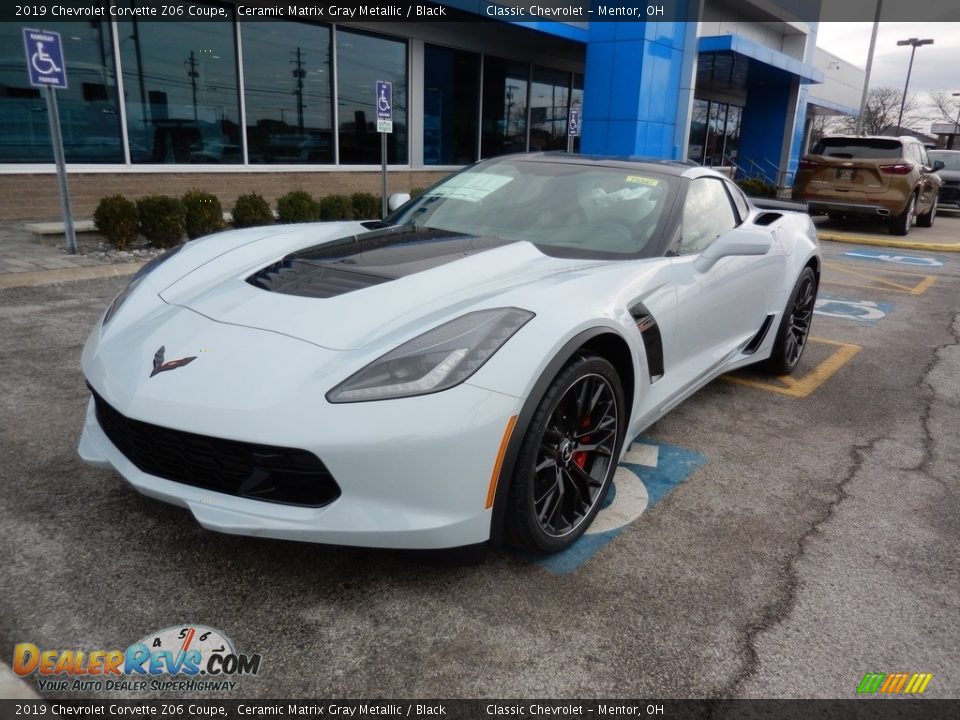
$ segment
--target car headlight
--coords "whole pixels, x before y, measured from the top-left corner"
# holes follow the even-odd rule
[[[135,274],[133,278],[127,286],[112,301],[105,314],[103,320],[104,325],[108,323],[127,299],[139,285],[143,279],[153,271],[160,265],[169,259],[181,249],[184,245],[179,245],[171,249],[154,258],[142,266]]]
[[[376,360],[335,387],[326,396],[331,403],[359,402],[415,396],[442,391],[459,384],[471,376],[491,357],[525,324],[534,317],[534,313],[516,308],[499,308],[469,313],[435,328],[407,342]]]

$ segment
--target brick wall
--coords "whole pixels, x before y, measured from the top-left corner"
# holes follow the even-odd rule
[[[231,209],[238,195],[257,191],[273,205],[277,197],[291,190],[303,189],[318,197],[334,193],[345,194],[364,191],[380,196],[380,172],[351,171],[347,172],[298,173],[240,172],[210,173],[139,173],[69,174],[69,182],[73,216],[79,219],[91,218],[100,198],[119,193],[133,200],[151,194],[181,195],[189,189],[196,188],[217,195],[226,211]],[[56,176],[52,174],[0,175],[0,220],[59,220],[61,216]],[[402,192],[432,184],[449,173],[432,171],[391,171],[388,175],[388,193]]]

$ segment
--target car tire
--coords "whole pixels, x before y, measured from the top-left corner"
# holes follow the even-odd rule
[[[938,198],[935,197],[930,210],[924,214],[919,214],[917,217],[917,225],[920,227],[929,228],[933,226],[938,207]]]
[[[553,380],[539,403],[523,438],[507,499],[505,537],[508,543],[519,549],[539,554],[555,553],[566,549],[582,536],[599,511],[615,472],[626,429],[627,416],[622,384],[615,368],[606,359],[591,353],[580,353],[575,356]]]
[[[911,194],[910,198],[903,212],[891,219],[889,229],[890,234],[901,236],[906,236],[909,232],[913,223],[916,206],[916,194]]]
[[[812,322],[818,286],[816,277],[812,269],[807,265],[802,271],[790,295],[775,339],[771,356],[761,365],[762,369],[772,374],[781,375],[791,375],[799,364],[806,346]]]

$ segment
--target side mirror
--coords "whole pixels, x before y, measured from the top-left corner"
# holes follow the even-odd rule
[[[752,231],[739,228],[720,237],[704,250],[694,262],[694,268],[700,272],[706,272],[722,258],[730,256],[758,256],[765,255],[770,249],[772,245],[772,238],[769,231],[761,230]]]
[[[388,208],[390,212],[393,212],[410,200],[411,198],[410,194],[406,193],[393,193],[388,200]]]
[[[945,167],[944,161],[940,160],[934,160],[932,167],[934,172],[941,170]]]

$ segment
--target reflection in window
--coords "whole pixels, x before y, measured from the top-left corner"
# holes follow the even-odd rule
[[[708,247],[716,238],[734,228],[738,224],[722,180],[718,178],[697,178],[690,183],[685,202],[682,219],[682,236],[680,254],[699,253]]]
[[[42,28],[61,33],[69,88],[56,91],[66,159],[70,163],[124,162],[110,28],[104,21],[74,22],[44,22]],[[37,27],[37,23],[26,24],[0,23],[0,47],[5,48],[5,60],[0,66],[0,162],[53,162],[53,156],[45,98],[41,90],[30,86],[23,56],[22,27]]]
[[[329,28],[293,22],[258,22],[242,24],[244,84],[249,162],[254,163],[330,163],[334,162],[332,109],[331,42]]]
[[[477,159],[477,123],[479,92],[480,59],[478,55],[425,44],[424,59],[424,115],[423,160],[425,165],[458,165],[469,164]]]
[[[239,101],[233,24],[229,22],[122,22],[117,23],[126,98],[128,132],[132,162],[138,163],[236,163],[242,161],[239,119]],[[136,5],[135,0],[127,0],[126,5]]]
[[[485,56],[484,60],[482,112],[482,137],[481,154],[483,158],[526,150],[528,81],[529,73],[528,65]]]
[[[341,164],[380,164],[380,145],[375,104],[376,81],[382,79],[393,83],[393,133],[387,135],[388,163],[407,164],[407,66],[405,42],[338,29],[336,33],[338,85],[338,109],[340,160]]]
[[[567,114],[569,98],[570,73],[535,67],[533,71],[533,82],[530,95],[530,151],[567,150]]]

